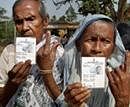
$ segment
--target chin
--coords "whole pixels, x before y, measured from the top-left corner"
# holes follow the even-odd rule
[[[36,37],[33,35],[28,35],[30,34],[26,35],[21,35],[24,37]]]

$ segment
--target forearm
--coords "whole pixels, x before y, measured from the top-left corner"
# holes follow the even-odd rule
[[[16,91],[18,87],[18,86],[14,84],[10,81],[8,81],[6,85],[5,86],[5,87],[0,88],[0,101],[3,107],[5,107],[9,101]]]
[[[54,100],[54,102],[57,98],[61,93],[61,91],[59,87],[56,83],[55,81],[52,73],[48,73],[50,74],[43,74],[42,77],[43,75],[43,80],[47,90],[49,94],[52,98]]]

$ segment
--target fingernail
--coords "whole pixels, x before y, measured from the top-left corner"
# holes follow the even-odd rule
[[[113,71],[111,67],[109,66],[107,66],[106,69],[108,72],[112,72]]]

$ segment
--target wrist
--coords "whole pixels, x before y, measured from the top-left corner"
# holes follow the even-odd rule
[[[45,63],[43,67],[43,65],[38,65],[39,69],[42,70],[52,70],[53,66],[50,64],[45,65]]]
[[[39,72],[40,70],[40,74],[44,76],[45,75],[52,74],[52,69],[48,70],[46,70],[40,69]]]
[[[52,70],[39,70],[41,75],[42,76],[44,81],[46,81],[46,82],[50,80],[50,78],[53,78],[53,75]]]
[[[9,79],[7,83],[6,82],[6,86],[11,88],[16,89],[18,88],[20,84],[13,82],[14,81]]]

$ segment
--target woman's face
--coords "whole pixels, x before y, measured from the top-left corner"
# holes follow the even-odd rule
[[[113,52],[114,46],[115,45],[114,42],[115,41],[114,38],[115,38],[114,35],[114,28],[112,24],[107,22],[101,21],[97,21],[93,23],[87,27],[82,35],[81,39],[78,41],[77,42],[78,44],[76,45],[80,47],[77,48],[81,51],[81,55],[83,56],[96,57],[104,57],[108,58],[111,54]]]
[[[22,4],[20,4],[15,7],[14,14],[14,20],[17,31],[17,32],[21,34],[21,36],[28,37],[35,37],[37,41],[38,44],[41,40],[44,32],[43,27],[47,27],[48,23],[48,21],[44,19],[43,20],[43,16],[42,18],[39,11],[39,3],[35,1],[31,0],[27,2],[25,1],[27,0],[24,0],[20,3]]]

